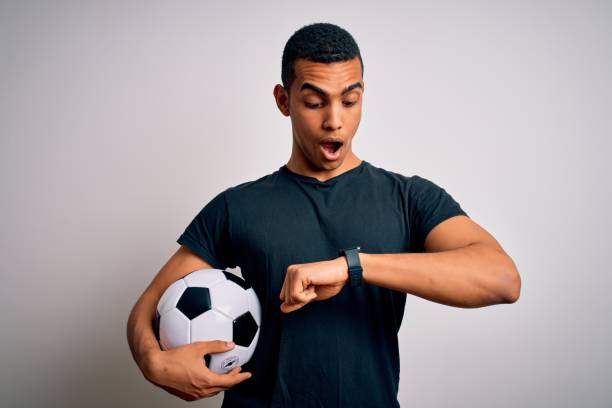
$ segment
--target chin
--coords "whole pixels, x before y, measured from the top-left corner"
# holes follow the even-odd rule
[[[337,160],[332,162],[325,160],[323,161],[322,165],[325,170],[334,170],[338,168],[343,164],[344,158],[343,159],[342,157]]]

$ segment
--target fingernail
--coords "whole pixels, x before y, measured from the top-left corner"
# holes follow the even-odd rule
[[[227,347],[233,347],[235,343],[232,341],[228,341],[230,342],[226,342]]]

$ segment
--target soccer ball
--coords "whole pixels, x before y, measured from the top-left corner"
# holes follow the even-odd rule
[[[227,373],[235,367],[244,365],[252,356],[259,337],[261,321],[261,307],[255,291],[240,277],[227,271],[216,269],[199,269],[176,281],[168,287],[159,300],[154,325],[155,334],[163,350],[167,350],[197,341],[222,340],[236,343],[234,348],[226,352],[208,354],[204,356],[207,367],[212,371],[221,374]]]

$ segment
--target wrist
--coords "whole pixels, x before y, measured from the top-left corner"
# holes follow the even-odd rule
[[[140,358],[138,366],[145,377],[150,381],[154,383],[156,382],[158,369],[161,357],[162,357],[162,352],[159,348],[158,350],[151,348],[142,353],[142,357]]]
[[[366,267],[367,262],[368,264],[368,259],[371,254],[359,252],[360,263],[362,268],[362,275],[363,283],[370,283],[369,278],[368,270]]]
[[[341,271],[341,281],[344,285],[348,285],[349,283],[350,275],[349,277],[349,272],[348,263],[345,256],[341,256],[335,259]]]

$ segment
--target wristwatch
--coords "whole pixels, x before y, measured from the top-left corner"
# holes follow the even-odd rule
[[[348,264],[349,285],[353,287],[363,285],[363,270],[360,262],[359,255],[360,247],[358,246],[353,248],[343,249],[339,252],[341,256],[345,256]]]

